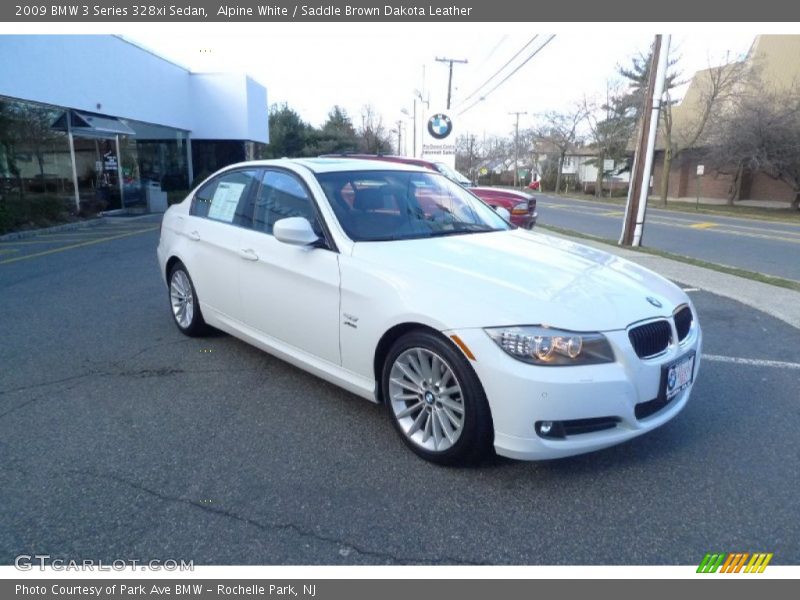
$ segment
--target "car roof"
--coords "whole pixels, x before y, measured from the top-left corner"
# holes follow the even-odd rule
[[[396,170],[413,171],[428,170],[418,166],[391,161],[378,161],[367,159],[340,157],[320,158],[293,159],[293,161],[304,166],[317,173],[344,171],[367,170]],[[391,167],[388,163],[391,162]]]
[[[300,165],[315,173],[322,173],[356,171],[385,171],[389,170],[418,172],[423,171],[430,174],[430,170],[423,167],[396,162],[349,158],[345,157],[323,158],[287,158],[271,160],[259,160],[240,163],[230,167],[257,166],[277,166]]]
[[[333,154],[321,155],[321,158],[343,158],[362,159],[378,161],[399,163],[425,167],[436,171],[436,162],[419,158],[394,155],[372,154],[362,154],[354,153],[352,154]]]

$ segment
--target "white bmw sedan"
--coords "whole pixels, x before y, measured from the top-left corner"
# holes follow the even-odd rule
[[[157,256],[176,325],[185,335],[199,335],[211,325],[366,399],[384,404],[400,436],[413,451],[427,460],[449,464],[473,461],[491,450],[516,459],[550,459],[592,451],[625,441],[663,425],[685,407],[698,371],[702,336],[692,302],[680,288],[650,271],[605,252],[538,233],[517,229],[472,194],[439,174],[405,165],[347,159],[288,159],[237,164],[216,173],[164,215]]]

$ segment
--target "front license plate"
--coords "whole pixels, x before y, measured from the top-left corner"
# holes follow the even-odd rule
[[[695,354],[693,354],[683,357],[676,362],[666,367],[666,398],[668,401],[685,389],[692,383],[693,372],[694,368]]]

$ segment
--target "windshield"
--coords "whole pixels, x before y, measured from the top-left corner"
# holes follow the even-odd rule
[[[433,172],[377,171],[361,171],[322,173],[316,176],[345,232],[353,241],[378,241],[427,238],[440,236],[506,230],[512,227],[480,200],[446,177]]]
[[[471,181],[468,178],[445,163],[437,162],[435,164],[440,173],[441,173],[452,180],[462,185],[469,186],[471,185]]]

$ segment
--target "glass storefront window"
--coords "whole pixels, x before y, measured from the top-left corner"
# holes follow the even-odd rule
[[[145,185],[155,182],[160,185],[162,190],[168,193],[184,193],[188,191],[190,185],[188,167],[188,137],[187,132],[166,127],[141,122],[125,118],[124,122],[135,131],[135,140],[139,176]]]
[[[29,102],[0,97],[0,233],[21,227],[45,225],[64,220],[74,206],[74,190],[68,141],[65,133],[51,129],[52,124],[61,112],[57,109]]]
[[[189,136],[187,131],[144,122],[61,107],[56,107],[0,96],[0,233],[22,227],[43,226],[65,220],[78,213],[84,216],[115,208],[146,209],[147,191],[158,187],[167,194],[170,203],[182,200],[194,184],[224,166],[264,155],[264,144],[234,140],[192,140],[191,147],[194,178],[189,167]],[[70,150],[69,133],[71,130],[74,165]]]

